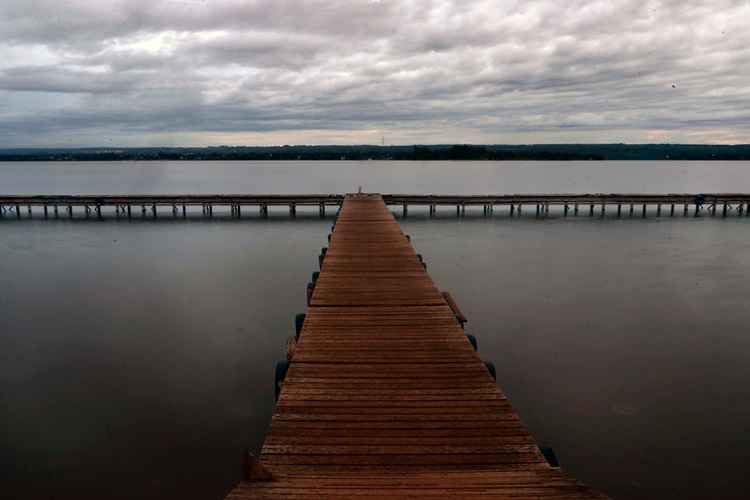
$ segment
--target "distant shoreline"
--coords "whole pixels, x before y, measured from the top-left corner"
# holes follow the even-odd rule
[[[691,161],[750,161],[750,145],[620,144],[555,144],[523,145],[446,145],[387,146],[356,145],[352,146],[250,146],[117,148],[113,147],[71,148],[14,148],[0,149],[0,161],[224,161],[335,161],[339,160],[358,161],[372,160],[387,161],[607,161],[618,160],[645,161],[668,160]]]

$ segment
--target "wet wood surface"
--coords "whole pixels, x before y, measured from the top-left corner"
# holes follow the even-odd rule
[[[607,498],[546,463],[534,440],[470,344],[451,307],[426,272],[414,250],[379,195],[347,195],[330,242],[259,459],[271,481],[244,481],[229,493],[228,499],[325,498],[495,498],[596,499]]]

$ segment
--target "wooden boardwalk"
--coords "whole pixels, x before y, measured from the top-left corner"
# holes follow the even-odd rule
[[[447,208],[454,208],[458,217],[482,209],[483,215],[490,216],[498,209],[511,217],[520,217],[524,214],[539,217],[577,215],[630,217],[651,215],[688,216],[729,216],[750,217],[750,193],[667,194],[530,194],[476,195],[382,194],[385,204],[398,209],[406,217],[411,207],[426,208],[430,216],[436,216],[439,208],[441,212],[453,212]],[[171,217],[186,218],[196,215],[199,207],[203,217],[214,217],[214,208],[218,217],[240,218],[255,213],[265,218],[285,208],[291,217],[296,216],[298,208],[310,213],[310,207],[324,217],[328,208],[338,209],[344,200],[344,194],[189,194],[135,195],[0,195],[0,220],[40,217],[56,219],[98,218],[112,217],[119,219]]]
[[[547,463],[535,442],[469,342],[452,309],[429,276],[410,243],[379,195],[346,195],[310,303],[258,462],[248,468],[248,478],[228,494],[227,499],[424,498],[598,499],[607,497],[581,484]]]

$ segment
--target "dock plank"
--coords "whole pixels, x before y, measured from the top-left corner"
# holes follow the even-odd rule
[[[492,498],[599,499],[607,497],[581,484],[558,469],[550,467],[538,449],[537,444],[472,347],[457,320],[455,303],[449,304],[425,270],[411,244],[379,195],[346,195],[330,240],[306,315],[259,460],[272,477],[270,481],[244,481],[228,494],[228,499],[323,498]]]

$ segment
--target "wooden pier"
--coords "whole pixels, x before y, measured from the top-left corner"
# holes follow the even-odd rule
[[[321,255],[321,270],[309,288],[309,306],[298,333],[288,344],[288,361],[277,366],[278,400],[261,454],[248,461],[245,480],[229,493],[227,499],[426,498],[602,499],[607,497],[577,482],[547,460],[494,380],[494,367],[482,361],[461,326],[466,321],[453,300],[439,291],[380,195],[346,195],[327,248]]]
[[[406,217],[410,207],[419,207],[432,217],[438,215],[439,209],[461,217],[469,213],[493,216],[498,209],[498,214],[513,217],[587,216],[591,217],[710,216],[739,216],[750,217],[750,194],[736,193],[713,193],[709,194],[542,194],[474,195],[382,194],[383,202],[394,211]],[[37,217],[50,218],[142,219],[204,217],[222,217],[241,218],[245,215],[269,216],[269,210],[283,208],[292,217],[296,216],[298,208],[307,207],[323,217],[331,210],[338,211],[345,198],[339,194],[281,195],[207,194],[203,195],[0,195],[0,220]]]

